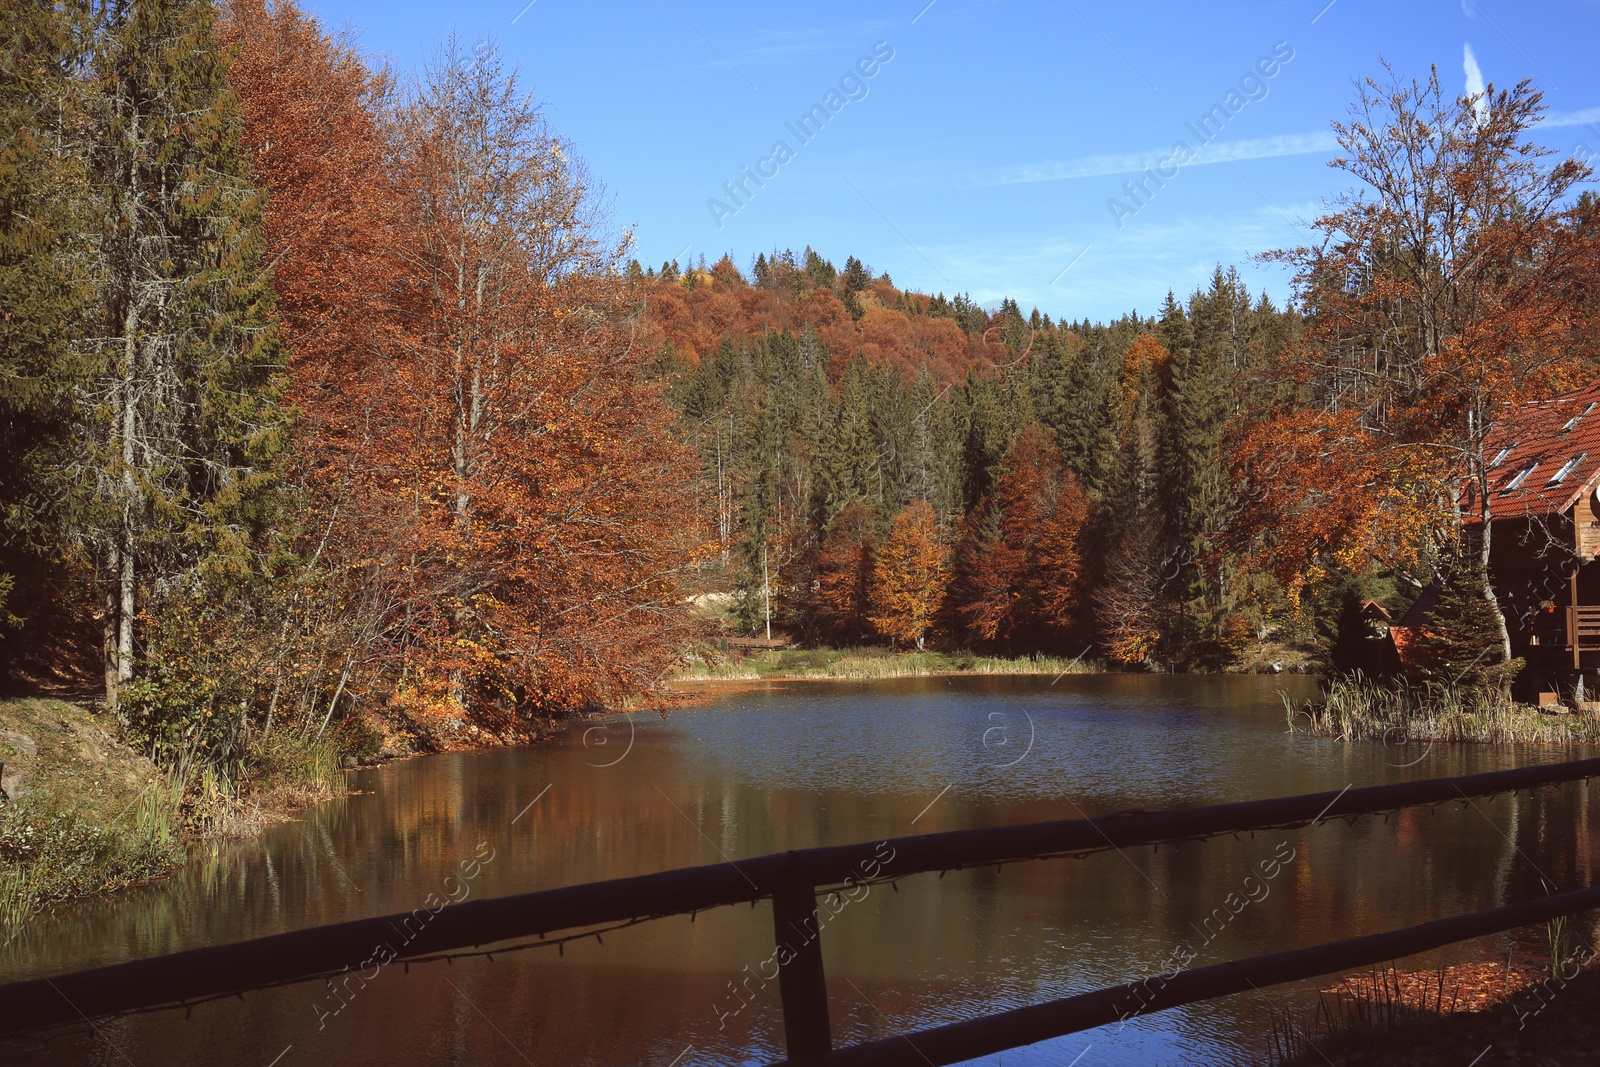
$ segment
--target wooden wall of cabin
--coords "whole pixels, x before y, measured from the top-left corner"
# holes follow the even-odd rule
[[[1540,691],[1567,691],[1582,669],[1590,692],[1600,687],[1600,647],[1580,653],[1580,667],[1575,669],[1567,629],[1574,565],[1584,561],[1577,568],[1577,605],[1600,609],[1600,513],[1591,494],[1585,494],[1572,511],[1564,515],[1495,522],[1490,570],[1512,637],[1513,653],[1529,663],[1514,689],[1517,699],[1534,700]],[[1584,644],[1597,643],[1592,636]]]
[[[1528,650],[1544,651],[1554,645],[1558,654],[1566,647],[1565,610],[1571,601],[1571,574],[1574,561],[1572,520],[1566,516],[1545,516],[1534,519],[1498,520],[1492,527],[1491,576],[1512,637],[1513,651],[1522,656]],[[1600,599],[1600,567],[1584,567],[1580,572],[1580,604],[1584,601],[1587,583],[1594,582],[1594,596]]]
[[[1575,543],[1579,556],[1585,560],[1593,560],[1600,551],[1600,509],[1596,506],[1595,491],[1590,491],[1583,494],[1570,512],[1570,521],[1575,531]]]

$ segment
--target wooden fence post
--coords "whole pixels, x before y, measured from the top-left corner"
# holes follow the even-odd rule
[[[829,1017],[814,886],[799,883],[786,886],[773,894],[775,934],[780,964],[779,980],[788,1060],[822,1062],[832,1049]]]

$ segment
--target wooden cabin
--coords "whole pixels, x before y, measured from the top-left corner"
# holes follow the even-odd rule
[[[1580,670],[1600,666],[1600,515],[1600,387],[1599,379],[1586,387],[1555,398],[1524,404],[1499,423],[1489,436],[1491,537],[1490,572],[1510,632],[1513,654],[1528,660],[1523,686],[1541,689],[1567,685]],[[1469,536],[1481,526],[1475,486],[1467,486],[1460,504]]]

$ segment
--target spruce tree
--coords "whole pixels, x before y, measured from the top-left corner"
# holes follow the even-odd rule
[[[70,139],[79,122],[82,100],[71,74],[79,59],[82,25],[73,7],[24,1],[8,3],[0,23],[0,125],[7,133],[0,147],[0,457],[0,639],[30,621],[29,642],[47,638],[50,621],[59,622],[65,560],[57,532],[75,503],[75,483],[56,474],[61,457],[70,452],[73,401],[89,370],[79,343],[87,302],[84,249],[75,239],[85,228],[85,174],[81,154]],[[13,634],[5,661],[15,663],[19,654]]]
[[[878,505],[878,452],[872,430],[872,372],[865,360],[858,358],[847,368],[836,397],[830,401],[832,419],[817,476],[817,490],[820,495],[820,521],[825,526],[849,503],[862,500]]]
[[[97,101],[90,164],[101,218],[97,312],[100,368],[79,433],[89,446],[83,471],[97,498],[85,539],[95,551],[102,594],[108,704],[134,677],[138,620],[156,615],[162,597],[250,577],[277,521],[277,482],[288,417],[280,401],[279,355],[272,292],[262,256],[261,206],[241,143],[241,115],[213,29],[214,9],[207,0],[121,0],[101,7],[94,89]]]
[[[1520,658],[1501,663],[1499,628],[1493,610],[1483,595],[1484,579],[1475,551],[1457,550],[1443,559],[1436,582],[1438,598],[1417,641],[1419,666],[1427,680],[1443,685],[1474,689],[1507,687],[1524,665]]]
[[[1172,341],[1171,388],[1168,394],[1163,460],[1172,534],[1182,565],[1175,584],[1183,607],[1181,640],[1209,665],[1219,666],[1221,633],[1231,607],[1226,581],[1228,569],[1218,552],[1219,536],[1228,524],[1233,492],[1228,480],[1225,433],[1240,404],[1248,358],[1246,343],[1251,304],[1235,271],[1216,268],[1209,289],[1192,295],[1187,316],[1169,294],[1157,333]]]

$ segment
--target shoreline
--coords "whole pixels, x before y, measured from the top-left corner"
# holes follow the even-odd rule
[[[1034,677],[1117,673],[1093,669],[1059,671],[1033,670],[962,671],[958,670],[912,671],[895,674],[847,674],[755,673],[701,677],[674,678],[668,682],[668,686],[739,684],[753,682],[862,682],[885,681],[909,678],[953,677]]]
[[[910,677],[1009,675],[1061,675],[1067,673],[1096,673],[1104,671],[1104,663],[1084,660],[1089,648],[1075,657],[1034,654],[1015,656],[978,655],[969,651],[902,651],[870,646],[844,648],[764,649],[748,654],[735,654],[719,660],[716,654],[693,656],[669,685],[705,682],[783,680],[820,680],[865,681]]]
[[[25,935],[30,921],[72,901],[116,894],[124,889],[166,879],[186,864],[194,847],[210,840],[249,840],[315,806],[354,794],[343,768],[286,763],[271,768],[238,791],[191,790],[192,783],[153,763],[125,741],[117,727],[89,700],[23,696],[0,701],[0,763],[6,770],[0,785],[8,795],[0,804],[0,946]]]

